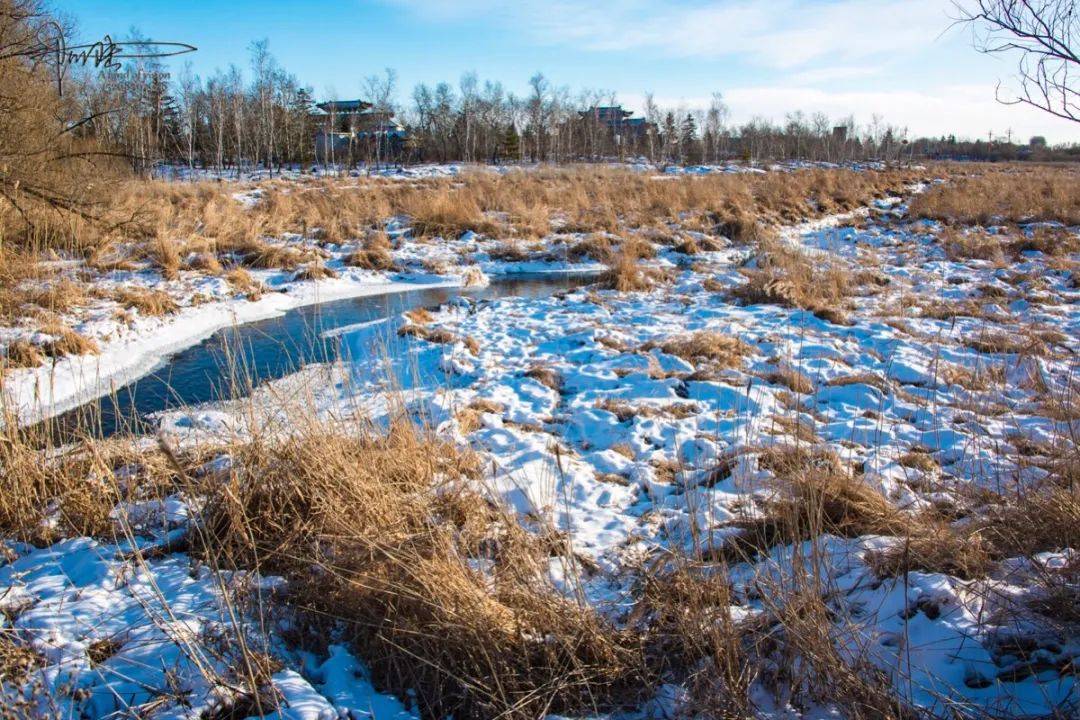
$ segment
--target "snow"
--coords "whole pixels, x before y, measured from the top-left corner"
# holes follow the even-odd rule
[[[477,398],[500,403],[502,412],[486,414],[480,427],[460,439],[482,453],[491,472],[483,489],[522,516],[539,516],[570,535],[574,551],[601,568],[577,588],[601,610],[616,615],[623,599],[625,559],[658,549],[722,543],[768,474],[756,465],[757,449],[785,440],[775,416],[791,418],[785,387],[765,379],[780,364],[805,373],[815,386],[802,400],[801,421],[900,507],[917,508],[931,501],[961,501],[967,485],[999,490],[1002,479],[1032,477],[1011,445],[1016,431],[1045,439],[1067,437],[1078,424],[1040,416],[1032,383],[1011,382],[1007,391],[968,389],[942,378],[944,362],[968,368],[999,365],[1013,375],[1022,362],[1014,355],[976,352],[964,342],[981,329],[1052,320],[1068,349],[1034,362],[1052,392],[1065,392],[1080,349],[1080,320],[1067,273],[1044,272],[1046,296],[1036,309],[1018,316],[965,318],[956,322],[910,316],[911,333],[883,321],[880,311],[901,295],[936,293],[942,274],[963,279],[948,286],[964,299],[997,270],[944,260],[934,239],[903,222],[903,204],[887,201],[863,228],[838,227],[844,218],[830,218],[790,229],[785,238],[810,250],[859,256],[872,250],[887,266],[904,256],[904,267],[878,295],[859,297],[851,326],[830,324],[803,311],[772,306],[739,306],[701,287],[702,272],[729,283],[741,281],[724,270],[744,257],[736,248],[701,255],[694,270],[662,248],[660,261],[681,268],[673,288],[621,294],[584,288],[557,297],[456,302],[436,313],[435,326],[482,340],[477,358],[458,348],[414,341],[402,349],[419,380],[409,385],[409,401],[445,433],[459,433],[454,414]],[[855,623],[836,626],[839,640],[890,673],[897,694],[932,715],[947,716],[956,706],[1012,716],[1040,715],[1078,698],[1074,676],[1047,671],[1012,682],[1009,660],[993,649],[1006,629],[987,619],[989,597],[1031,598],[1037,568],[1007,578],[967,583],[942,574],[912,573],[907,580],[877,580],[862,558],[885,541],[866,538],[853,541],[827,538],[817,550],[840,617],[855,617]],[[756,349],[743,369],[721,371],[714,380],[684,379],[694,364],[658,351],[634,352],[644,344],[698,329],[736,335]],[[323,413],[337,414],[363,400],[366,411],[380,412],[377,362],[356,359],[347,371],[353,382],[314,396]],[[772,558],[740,568],[747,578],[790,572],[791,552],[813,553],[807,548],[778,548]],[[726,451],[742,453],[729,478],[708,486],[701,481]],[[927,452],[941,468],[928,473],[899,465],[900,456],[912,448]],[[1065,635],[1046,642],[1054,663],[1080,652],[1076,640]],[[563,379],[558,392],[525,375],[539,365]],[[625,421],[599,405],[606,400],[629,403],[633,415]],[[666,462],[702,469],[667,479],[656,470]],[[972,407],[1005,402],[1008,413],[973,415]],[[632,349],[627,353],[599,341],[613,335]],[[580,581],[554,571],[561,588]],[[937,612],[911,612],[932,602]],[[758,606],[746,585],[744,603]]]
[[[348,363],[309,367],[258,392],[253,404],[302,388],[317,414],[345,418],[360,410],[380,423],[396,405],[385,389],[389,374],[410,409],[428,419],[439,433],[479,452],[488,471],[478,488],[528,522],[538,518],[567,533],[568,544],[590,569],[570,573],[554,558],[550,572],[556,588],[586,600],[615,623],[625,619],[628,592],[644,559],[666,558],[665,553],[722,547],[739,521],[759,516],[772,473],[759,461],[766,447],[792,441],[790,423],[797,420],[902,510],[962,501],[975,492],[1021,487],[1042,472],[1020,456],[1017,435],[1041,442],[1076,435],[1080,422],[1049,417],[1039,398],[1068,392],[1080,349],[1077,278],[1034,254],[1012,268],[949,260],[925,223],[908,222],[901,199],[890,199],[868,210],[787,228],[781,238],[808,251],[879,264],[890,283],[856,299],[850,325],[832,324],[802,310],[767,305],[739,306],[704,283],[739,284],[747,249],[731,247],[688,259],[663,246],[655,263],[676,269],[674,284],[635,294],[584,288],[544,298],[457,299],[435,312],[432,326],[480,342],[475,356],[462,342],[440,345],[413,338],[399,339],[393,356],[363,351],[371,331],[400,320],[378,320],[336,329],[332,333],[355,344]],[[842,653],[878,667],[899,697],[933,717],[951,717],[959,708],[973,715],[1028,717],[1078,707],[1076,673],[1059,670],[1080,657],[1080,634],[1031,610],[1046,577],[1076,562],[1074,549],[1005,561],[990,577],[966,581],[941,573],[911,572],[900,578],[878,578],[869,565],[870,554],[894,545],[895,537],[825,538],[772,548],[758,559],[728,565],[739,617],[755,618],[783,599],[762,595],[769,583],[813,583],[834,614],[830,635]],[[67,682],[87,691],[82,700],[64,699],[66,714],[99,717],[166,685],[166,667],[184,679],[190,711],[211,706],[221,689],[197,668],[184,638],[224,624],[221,586],[182,552],[133,563],[127,542],[109,545],[81,537],[40,549],[12,545],[17,558],[0,569],[0,598],[20,611],[9,614],[46,660],[40,676],[52,688]],[[406,704],[374,690],[362,662],[337,644],[319,656],[299,654],[270,638],[288,665],[273,676],[274,687],[288,701],[278,718],[410,717]],[[365,275],[312,284],[280,282],[286,290],[254,303],[230,299],[191,308],[90,361],[115,367],[137,354],[154,363],[182,331],[187,343],[223,325],[334,296],[414,288],[414,282]],[[447,271],[422,282],[461,283],[524,269],[591,269],[559,260],[558,250],[573,238],[552,236],[538,256],[517,264],[490,261],[491,240],[470,234],[436,243],[415,243],[393,222],[397,259],[412,268],[443,264]],[[704,329],[739,337],[754,350],[740,368],[715,369],[656,349],[667,338]],[[984,330],[1014,334],[1031,326],[1058,330],[1064,337],[1053,353],[1037,358],[977,351],[967,342]],[[171,497],[158,502],[122,504],[114,513],[156,533],[154,543],[176,535],[191,521],[190,499]],[[163,414],[160,427],[176,438],[242,432],[246,418],[222,406]],[[904,298],[966,300],[979,298],[988,283],[1020,297],[975,315],[940,320],[916,306],[895,315]],[[843,708],[795,705],[754,687],[761,717],[809,718],[842,716]],[[686,689],[670,684],[630,717],[670,717],[679,711]],[[967,387],[946,373],[949,368],[999,370],[1009,382]],[[466,433],[457,414],[479,399],[500,405]],[[119,648],[105,663],[90,664],[86,648],[100,638],[120,638]],[[798,394],[775,379],[778,369],[796,370],[811,379],[811,392]],[[1036,645],[1034,668],[1007,648],[1017,636]],[[909,450],[929,455],[933,469],[910,468],[899,461]],[[1008,282],[1013,272],[1039,277],[1037,299],[1023,282]],[[81,374],[75,370],[50,398],[55,408]],[[561,379],[559,391],[529,375],[540,367]],[[239,575],[225,580],[273,587],[273,579]],[[159,716],[182,717],[180,702]]]

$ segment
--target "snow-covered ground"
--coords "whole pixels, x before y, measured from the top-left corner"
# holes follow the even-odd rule
[[[359,411],[376,420],[388,409],[384,378],[409,370],[404,399],[444,434],[480,452],[490,469],[482,489],[521,515],[549,519],[587,562],[578,576],[553,559],[550,572],[557,587],[582,596],[614,622],[625,622],[637,570],[667,551],[719,552],[744,521],[764,518],[774,475],[761,458],[773,446],[807,441],[805,432],[902,511],[966,506],[977,491],[1016,492],[1048,474],[1032,454],[1076,435],[1080,421],[1047,408],[1046,398],[1069,398],[1080,345],[1080,291],[1070,270],[1035,251],[1008,265],[948,259],[931,223],[908,221],[904,203],[895,198],[847,220],[832,218],[785,230],[781,237],[806,251],[851,260],[880,277],[855,298],[849,324],[834,324],[806,311],[773,305],[736,305],[726,292],[747,281],[739,270],[751,253],[718,237],[721,250],[688,256],[661,245],[654,265],[673,270],[674,282],[629,294],[587,287],[541,299],[458,300],[436,312],[430,326],[476,340],[479,348],[402,339],[398,356],[361,352],[351,364],[312,369],[274,383],[274,388],[303,387],[319,413],[336,418]],[[869,563],[873,553],[895,546],[897,538],[868,535],[774,547],[753,561],[734,562],[727,568],[740,618],[761,614],[776,598],[762,597],[763,581],[812,584],[825,597],[836,623],[832,636],[844,654],[876,665],[899,698],[929,714],[1028,717],[1077,712],[1080,639],[1075,625],[1043,616],[1035,609],[1051,577],[1075,583],[1076,549],[1003,560],[988,577],[967,580],[934,571],[879,578]],[[39,680],[57,693],[62,714],[100,717],[146,702],[162,702],[158,717],[194,717],[214,702],[212,677],[228,675],[219,658],[202,668],[186,638],[209,632],[243,632],[223,619],[223,586],[179,551],[149,561],[131,560],[130,543],[164,543],[164,536],[151,534],[113,546],[78,538],[43,549],[8,544],[13,559],[0,570],[0,596],[12,624],[45,658]],[[289,718],[408,717],[402,704],[371,689],[361,663],[338,645],[325,657],[301,656],[271,633],[271,644],[286,666],[272,676]],[[489,259],[484,241],[470,235],[439,245],[412,243],[402,234],[395,256],[408,267],[426,266],[448,277],[466,256],[485,274],[567,265],[564,252],[572,238],[550,239],[536,257],[516,264]],[[734,365],[663,350],[663,345],[699,332],[719,333],[746,342],[748,355]],[[161,430],[176,438],[243,426],[227,406],[166,414]],[[844,715],[844,708],[797,708],[780,701],[766,709],[770,717]],[[187,521],[183,499],[153,510],[170,516],[150,525],[179,528]],[[995,352],[987,339],[1020,337],[1040,353]],[[682,690],[669,688],[647,711],[670,716]],[[273,579],[229,576],[225,583],[252,582],[272,602]],[[345,276],[319,285],[319,294],[336,287],[374,287]],[[112,653],[96,662],[89,648],[107,638]],[[146,691],[183,685],[185,701]],[[301,283],[282,297],[310,297],[316,290]]]

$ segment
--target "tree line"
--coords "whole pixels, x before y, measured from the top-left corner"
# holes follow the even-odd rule
[[[394,125],[376,123],[365,132],[351,134],[345,151],[320,155],[316,138],[320,131],[358,129],[337,126],[339,118],[318,113],[314,91],[277,63],[265,40],[250,44],[248,69],[231,66],[204,78],[193,73],[188,63],[174,76],[158,59],[130,59],[117,71],[84,70],[71,79],[80,124],[75,135],[126,156],[135,172],[145,173],[161,162],[224,171],[255,167],[307,166],[329,160],[348,167],[371,163],[645,161],[658,164],[713,164],[727,161],[802,160],[844,163],[869,160],[892,162],[919,158],[996,159],[1065,159],[1077,156],[1077,148],[1049,148],[1044,144],[994,140],[965,142],[950,138],[910,138],[907,131],[875,116],[870,123],[858,126],[852,117],[835,120],[823,114],[791,113],[780,123],[758,118],[735,125],[722,95],[715,92],[706,108],[660,108],[649,93],[637,122],[611,122],[594,109],[620,106],[615,93],[554,85],[540,72],[531,78],[523,95],[508,91],[500,81],[482,80],[472,71],[455,83],[419,84],[402,101],[396,73],[391,69],[365,77],[357,94],[372,106],[368,118],[394,119]]]
[[[620,106],[614,93],[588,89],[575,92],[552,83],[540,72],[530,79],[524,95],[508,91],[503,84],[467,73],[456,83],[418,84],[401,103],[396,73],[389,69],[363,79],[359,96],[371,105],[372,117],[394,117],[401,131],[393,136],[384,130],[366,133],[332,159],[346,166],[386,162],[522,162],[641,161],[686,165],[729,161],[804,160],[842,163],[867,160],[897,161],[949,150],[944,140],[910,141],[907,131],[876,117],[867,125],[857,125],[851,116],[837,121],[822,114],[790,113],[781,124],[760,118],[734,125],[721,93],[714,93],[707,108],[662,108],[647,94],[638,123],[608,122],[592,109]],[[328,159],[317,155],[315,135],[337,123],[317,112],[315,92],[279,65],[264,40],[249,46],[250,66],[246,72],[234,65],[201,79],[186,64],[174,78],[158,60],[136,59],[115,72],[81,72],[75,83],[81,115],[92,119],[80,127],[79,133],[129,156],[134,170],[144,173],[160,162],[227,171],[253,167],[307,166]]]

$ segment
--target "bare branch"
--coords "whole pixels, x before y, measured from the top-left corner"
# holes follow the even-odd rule
[[[1077,41],[1080,36],[1080,13],[1075,0],[974,0],[966,2],[953,2],[958,12],[957,23],[972,27],[974,47],[981,53],[1017,55],[1017,79],[1019,87],[1009,97],[1003,96],[1000,82],[995,93],[999,102],[1010,105],[1022,104],[1031,106],[1060,118],[1080,123],[1080,94],[1075,79],[1080,63],[1080,49]]]

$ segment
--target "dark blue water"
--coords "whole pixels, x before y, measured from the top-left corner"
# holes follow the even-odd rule
[[[279,317],[223,329],[201,343],[170,356],[158,369],[99,399],[48,420],[53,439],[70,440],[79,432],[105,437],[122,432],[143,433],[153,428],[148,416],[164,410],[245,396],[257,385],[295,372],[308,364],[355,357],[357,352],[369,352],[356,339],[366,332],[333,332],[351,325],[397,318],[403,312],[418,308],[434,308],[463,295],[476,300],[510,296],[543,297],[559,291],[572,289],[592,281],[589,276],[578,274],[519,275],[494,281],[486,288],[430,288],[329,302],[295,309]],[[397,325],[380,325],[377,332],[392,333]]]

